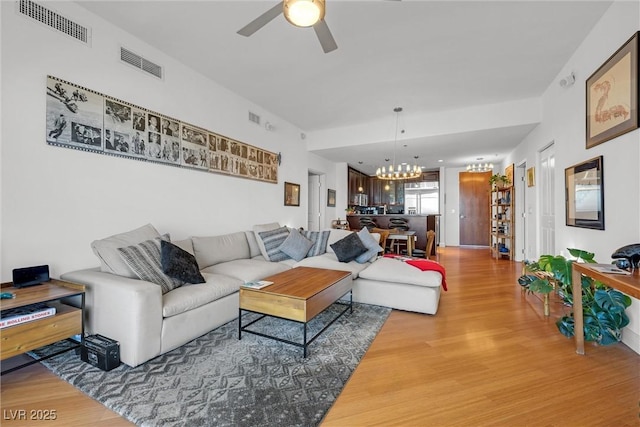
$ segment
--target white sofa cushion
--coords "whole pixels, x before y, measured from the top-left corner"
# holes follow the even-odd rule
[[[195,255],[194,252],[192,240],[193,239],[189,238],[187,239],[171,241],[171,243],[180,248],[184,250],[192,255]]]
[[[314,257],[308,257],[299,262],[295,263],[295,267],[302,266],[320,268],[351,272],[353,279],[357,278],[360,273],[372,264],[368,263],[361,264],[354,261],[348,262],[349,263],[340,262],[334,253],[324,253],[326,254]]]
[[[391,258],[385,258],[381,257],[368,266],[368,268],[360,272],[359,276],[362,278],[378,281],[397,283],[402,283],[430,287],[440,287],[442,282],[442,277],[440,273],[433,271],[423,271],[402,261]]]
[[[123,233],[117,234],[103,239],[92,241],[91,247],[96,256],[100,259],[101,265],[101,271],[121,276],[132,278],[139,278],[123,259],[117,249],[150,240],[161,236],[158,232],[150,223],[136,229]]]
[[[285,264],[271,262],[254,258],[255,259],[240,259],[217,264],[203,269],[202,272],[219,274],[229,276],[242,281],[243,283],[249,281],[260,280],[268,276],[282,272],[292,268]]]
[[[204,237],[192,237],[194,253],[200,269],[223,262],[239,259],[246,259],[250,258],[250,248],[246,236],[244,232],[237,232],[224,235]]]
[[[180,314],[204,305],[238,291],[243,282],[238,279],[218,274],[202,273],[207,283],[197,284],[187,284],[179,288],[173,290],[163,295],[163,303],[162,314],[165,318]]]
[[[251,258],[262,255],[261,252],[255,233],[252,231],[245,231],[245,235],[246,235],[250,250],[250,256]]]

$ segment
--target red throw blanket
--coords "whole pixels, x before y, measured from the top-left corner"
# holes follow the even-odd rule
[[[417,268],[423,271],[434,271],[439,272],[442,276],[442,286],[445,291],[447,291],[446,279],[446,275],[444,267],[440,264],[434,261],[426,259],[419,259],[400,256],[392,254],[385,254],[384,257],[397,259]]]

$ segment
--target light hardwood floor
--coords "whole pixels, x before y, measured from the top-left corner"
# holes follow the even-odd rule
[[[534,296],[523,294],[516,282],[521,270],[520,263],[491,259],[487,249],[440,248],[439,259],[446,267],[449,291],[442,294],[439,311],[435,316],[397,311],[393,312],[322,423],[323,427],[376,425],[385,426],[640,426],[640,356],[622,344],[606,347],[586,346],[587,356],[576,356],[573,342],[560,335],[553,322],[566,308],[553,298],[551,318],[543,317],[542,303]],[[121,426],[130,424],[37,364],[1,377],[2,425]],[[10,420],[12,412],[19,409],[56,409],[57,420],[50,422]]]

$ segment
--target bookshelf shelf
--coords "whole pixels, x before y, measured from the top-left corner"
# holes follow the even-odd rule
[[[490,247],[493,257],[497,259],[504,258],[509,259],[513,259],[515,246],[514,245],[514,213],[513,204],[515,199],[514,194],[514,189],[511,185],[510,187],[492,188],[490,202]]]

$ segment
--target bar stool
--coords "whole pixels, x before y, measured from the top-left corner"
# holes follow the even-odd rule
[[[361,229],[366,227],[370,232],[372,228],[378,227],[375,221],[375,220],[370,217],[360,217],[359,222],[360,227]]]

